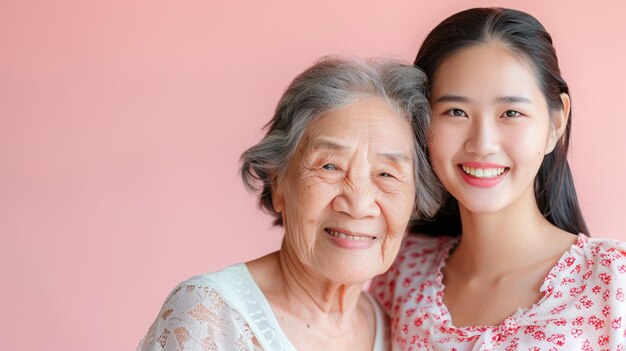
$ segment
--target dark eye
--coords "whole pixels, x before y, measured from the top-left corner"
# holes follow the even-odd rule
[[[395,177],[391,174],[386,172],[383,172],[379,174],[381,175],[379,176],[391,178]]]
[[[322,165],[322,168],[329,171],[334,171],[338,169],[339,168],[335,165],[331,163],[330,163]]]
[[[463,110],[459,109],[451,109],[447,111],[446,114],[455,117],[465,117],[467,116],[465,112]]]
[[[521,116],[521,113],[517,112],[519,111],[511,110],[507,110],[501,115],[504,117],[517,117]]]

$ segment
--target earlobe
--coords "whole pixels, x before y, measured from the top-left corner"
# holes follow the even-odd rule
[[[272,203],[274,210],[278,213],[282,213],[282,212],[284,208],[284,198],[281,190],[278,188],[280,188],[274,181],[274,185],[272,185]]]
[[[571,104],[569,95],[566,93],[562,93],[560,97],[562,104],[562,108],[557,111],[553,113],[552,120],[552,124],[550,134],[546,146],[545,153],[546,155],[553,151],[556,145],[556,144],[563,134],[565,132],[569,117],[570,113]]]

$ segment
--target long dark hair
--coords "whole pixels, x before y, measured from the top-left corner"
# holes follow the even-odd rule
[[[569,93],[568,85],[561,76],[556,53],[550,35],[538,20],[526,13],[516,10],[500,8],[474,8],[457,13],[446,19],[433,29],[426,38],[418,53],[414,64],[424,70],[432,84],[438,68],[443,61],[461,49],[469,46],[494,41],[503,45],[516,54],[526,59],[534,68],[543,94],[551,111],[562,109],[561,93]],[[554,225],[570,233],[581,233],[589,235],[578,201],[573,180],[567,158],[572,120],[571,109],[565,130],[552,152],[546,155],[535,179],[535,196],[540,212]],[[411,227],[411,231],[435,235],[458,235],[462,232],[457,201],[450,194],[447,199],[434,221],[423,221]]]

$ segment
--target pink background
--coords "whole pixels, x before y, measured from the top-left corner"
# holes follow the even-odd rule
[[[528,11],[540,19],[553,35],[565,77],[571,85],[574,111],[572,163],[581,203],[594,236],[626,239],[620,221],[626,174],[623,152],[626,148],[623,86],[626,77],[625,2],[603,0],[590,2],[498,1],[274,1],[270,4],[264,1],[95,1],[0,1],[0,265],[2,313],[0,320],[0,350],[132,350],[149,327],[171,287],[185,278],[259,256],[278,248],[282,233],[270,226],[271,219],[256,208],[255,198],[244,191],[237,174],[239,154],[262,137],[261,127],[269,120],[277,100],[292,78],[323,54],[348,53],[363,56],[393,55],[412,61],[424,36],[436,23],[456,11],[475,6],[504,5]]]

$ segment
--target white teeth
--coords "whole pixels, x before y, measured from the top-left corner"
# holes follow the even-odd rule
[[[376,237],[362,236],[354,236],[339,232],[331,230],[326,230],[330,235],[336,237],[344,239],[355,240],[374,240],[375,238]]]
[[[506,168],[477,168],[465,166],[463,164],[462,168],[465,173],[473,176],[479,178],[493,178],[499,176],[504,173]]]

